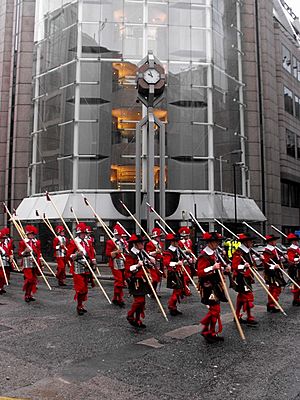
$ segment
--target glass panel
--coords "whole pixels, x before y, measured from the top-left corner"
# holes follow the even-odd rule
[[[78,185],[80,189],[89,189],[93,188],[96,189],[100,189],[110,188],[110,164],[109,159],[98,160],[92,158],[85,160],[79,160],[79,166]]]
[[[282,46],[282,54],[283,58],[282,63],[283,63],[283,67],[287,72],[291,73],[291,54],[289,50],[284,46]]]
[[[297,141],[297,159],[300,160],[300,136],[297,135],[296,139]]]
[[[169,51],[168,46],[168,29],[167,27],[155,26],[150,26],[149,24],[148,29],[148,49],[153,51],[153,52],[158,59],[163,60],[167,60],[168,58]]]
[[[300,119],[300,101],[299,97],[295,95],[294,98],[295,114],[296,118]]]
[[[294,115],[293,108],[293,95],[292,91],[285,87],[284,88],[284,99],[285,111],[291,114],[292,115]]]
[[[142,24],[143,22],[143,10],[144,6],[143,2],[125,0],[124,3],[124,22],[127,23],[137,23]]]
[[[184,1],[170,0],[169,5],[169,25],[184,26],[191,26],[191,7],[190,2],[186,1]]]
[[[97,22],[101,20],[101,5],[99,0],[84,0],[83,3],[82,21],[85,22]]]
[[[122,48],[123,36],[125,35],[124,28],[123,24],[111,23],[102,23],[101,28],[100,36],[101,52],[101,58],[122,58]]]
[[[191,59],[194,61],[199,61],[205,62],[206,60],[206,31],[204,30],[200,30],[192,29],[191,32]]]
[[[167,184],[169,190],[207,190],[208,186],[208,170],[207,172],[208,164],[206,161],[193,161],[189,158],[186,162],[173,159],[169,159],[168,162],[167,176],[168,186]]]
[[[124,33],[123,54],[124,58],[142,59],[143,55],[143,26],[131,25],[127,24],[124,28]]]
[[[289,198],[290,200],[289,191],[289,187],[288,183],[284,182],[281,182],[281,205],[284,206],[289,207],[290,203]]]
[[[191,60],[191,30],[189,27],[173,26],[169,26],[169,59],[178,61],[183,60]]]
[[[298,75],[297,65],[298,63],[296,58],[294,56],[293,59],[293,74],[296,79],[297,79]]]
[[[148,20],[149,24],[154,25],[152,24],[166,25],[168,22],[168,4],[161,3],[148,2]]]
[[[295,148],[295,139],[296,141],[295,133],[294,133],[287,129],[286,131],[287,137],[287,155],[288,155],[295,158],[296,157]]]

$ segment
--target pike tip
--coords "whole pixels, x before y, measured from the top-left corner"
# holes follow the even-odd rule
[[[50,196],[48,192],[48,190],[45,194],[47,201],[51,201]]]
[[[88,201],[86,197],[83,197],[84,201],[87,206],[89,205]]]

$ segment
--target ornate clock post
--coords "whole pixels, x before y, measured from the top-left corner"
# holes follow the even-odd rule
[[[139,221],[141,220],[141,193],[147,193],[147,201],[154,206],[154,190],[155,186],[154,177],[154,145],[155,125],[159,128],[160,152],[159,150],[160,160],[160,213],[164,218],[165,214],[165,126],[159,119],[155,117],[153,109],[163,100],[166,78],[164,69],[158,59],[150,51],[147,56],[139,63],[138,68],[136,81],[138,94],[137,95],[138,101],[141,101],[146,108],[146,114],[142,120],[137,123],[136,132],[136,216]],[[154,227],[154,216],[148,212],[147,219],[148,231]]]

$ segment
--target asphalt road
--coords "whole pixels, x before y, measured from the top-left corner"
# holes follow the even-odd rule
[[[107,400],[132,399],[146,400],[223,399],[277,399],[300,399],[300,339],[299,334],[300,308],[291,306],[292,297],[288,288],[282,295],[281,303],[288,315],[266,313],[266,297],[261,288],[256,287],[254,312],[259,322],[259,328],[244,327],[247,343],[242,343],[232,319],[228,305],[222,306],[223,334],[226,342],[210,345],[205,343],[200,334],[199,321],[206,311],[195,292],[193,296],[184,300],[180,306],[183,316],[170,317],[167,323],[160,313],[154,300],[147,298],[146,319],[147,330],[138,331],[125,320],[131,298],[126,298],[126,309],[120,309],[108,304],[97,288],[91,289],[87,305],[88,313],[81,317],[76,314],[71,279],[67,288],[58,288],[54,278],[49,279],[54,288],[51,293],[40,280],[36,302],[27,304],[23,299],[21,274],[13,274],[11,284],[7,289],[7,294],[0,297],[0,396],[33,399]],[[161,301],[165,309],[170,291],[163,285]],[[102,283],[111,297],[113,289],[112,282],[106,281]],[[230,295],[235,299],[235,292]]]

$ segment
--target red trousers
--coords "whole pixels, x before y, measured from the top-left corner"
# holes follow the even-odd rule
[[[157,285],[161,280],[161,275],[158,269],[156,268],[151,268],[150,270],[150,274],[152,279],[152,283],[156,284],[155,286],[157,287]]]
[[[190,296],[191,294],[191,292],[189,288],[190,282],[191,284],[189,277],[188,278],[187,272],[191,277],[191,270],[189,266],[187,265],[185,265],[185,269],[186,269],[187,273],[184,270],[183,274],[184,284],[184,293],[186,296]]]
[[[74,300],[77,300],[78,303],[78,307],[81,308],[82,306],[82,302],[87,300],[88,288],[88,280],[89,276],[86,274],[75,274],[74,272],[73,276],[73,280],[75,293]]]
[[[202,335],[206,336],[211,335],[209,336],[214,336],[218,333],[222,333],[222,325],[220,315],[221,310],[220,305],[221,304],[217,304],[209,306],[209,310],[205,317],[199,322],[203,325]],[[216,331],[216,325],[218,321],[218,331]]]
[[[129,320],[134,320],[137,322],[141,322],[141,318],[145,318],[145,312],[144,314],[145,306],[145,296],[134,296],[134,299],[130,310],[129,310],[127,315]]]
[[[281,294],[281,288],[275,285],[269,285],[269,291],[276,301],[278,302],[280,294]],[[268,303],[269,307],[276,307],[276,306],[272,298],[268,295]]]
[[[124,295],[123,291],[124,285],[124,276],[122,270],[118,270],[112,267],[111,266],[111,270],[114,278],[114,293],[113,300],[122,301],[123,301],[123,297]]]
[[[292,287],[291,293],[292,291],[293,295],[294,301],[299,302],[300,302],[300,291],[294,284]],[[300,281],[295,280],[298,285],[300,285]]]
[[[4,285],[6,285],[6,282],[4,272],[2,266],[0,268],[0,290],[4,288]],[[5,267],[5,271],[8,282],[9,282],[10,278],[10,272],[8,268],[9,267]]]
[[[25,291],[25,298],[28,297],[32,296],[37,290],[37,281],[38,283],[37,276],[37,269],[35,268],[24,268],[23,271],[24,276],[24,280],[23,291]]]
[[[56,257],[57,267],[56,277],[57,277],[59,283],[64,283],[64,281],[66,278],[66,258],[64,257]]]
[[[169,310],[176,310],[177,308],[177,302],[180,303],[180,298],[183,294],[183,289],[173,289],[173,292],[168,301],[168,306]]]
[[[254,306],[254,297],[253,293],[249,291],[248,293],[238,293],[237,297],[236,306],[236,314],[238,318],[242,318],[241,311],[242,310],[247,313],[247,319],[250,320],[254,320],[254,318],[251,314],[251,310]]]

